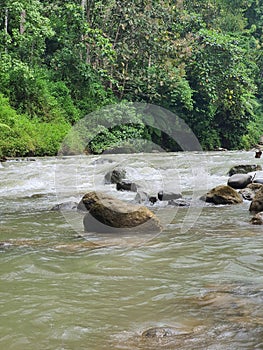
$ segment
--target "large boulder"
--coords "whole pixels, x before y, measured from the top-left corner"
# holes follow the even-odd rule
[[[229,170],[228,175],[231,176],[235,174],[248,174],[246,173],[262,170],[262,167],[259,165],[254,164],[250,165],[249,164],[247,165],[238,165],[233,167]]]
[[[222,204],[238,204],[243,202],[243,200],[241,196],[240,196],[236,190],[229,186],[221,185],[210,190],[205,196],[201,197],[201,199],[206,201],[207,202],[217,204],[217,205]]]
[[[235,189],[242,189],[246,187],[246,186],[252,182],[252,176],[248,174],[233,174],[228,180],[228,181],[227,185]]]
[[[81,206],[83,206],[89,211],[85,216],[83,222],[85,231],[88,232],[113,233],[139,232],[146,233],[160,232],[162,229],[159,219],[146,207],[126,203],[120,200],[103,193],[95,192],[90,192],[85,194],[81,201]]]
[[[263,211],[261,212],[260,212],[254,215],[250,221],[252,224],[257,225],[263,225]]]
[[[250,205],[249,211],[254,212],[258,212],[263,211],[263,187],[262,185],[255,195]]]

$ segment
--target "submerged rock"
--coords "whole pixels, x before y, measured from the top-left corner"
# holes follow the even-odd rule
[[[252,176],[248,174],[233,174],[228,180],[228,181],[227,185],[235,189],[242,189],[246,187],[246,186],[252,182]]]
[[[78,205],[78,203],[71,201],[67,201],[69,202],[64,202],[56,205],[51,208],[51,211],[55,211],[72,210],[76,210]]]
[[[263,187],[262,185],[255,195],[250,205],[249,211],[255,212],[259,212],[263,211]]]
[[[201,197],[200,199],[210,203],[213,203],[218,205],[221,204],[238,204],[243,202],[242,198],[236,190],[229,186],[221,185],[216,187],[209,191],[206,195]]]
[[[138,191],[135,197],[135,201],[138,203],[141,203],[149,201],[149,196],[146,192],[142,191]]]
[[[191,205],[190,201],[187,200],[182,198],[181,198],[174,200],[170,200],[168,203],[168,205],[182,207],[189,207]]]
[[[262,170],[262,167],[259,165],[254,164],[250,165],[238,165],[233,167],[229,170],[228,175],[231,176],[235,174],[246,174],[250,172],[259,171],[257,170]]]
[[[158,338],[171,337],[181,335],[186,335],[192,333],[189,329],[189,331],[184,331],[174,327],[153,327],[143,332],[142,335],[143,338]]]
[[[102,193],[94,192],[90,192],[83,197],[81,202],[89,212],[85,216],[83,221],[85,232],[95,232],[110,233],[114,232],[118,233],[129,232],[142,232],[147,233],[160,232],[162,229],[159,219],[146,207],[126,203],[120,200]]]
[[[111,159],[107,158],[98,158],[91,162],[91,165],[101,165],[107,163],[114,163],[115,161]]]

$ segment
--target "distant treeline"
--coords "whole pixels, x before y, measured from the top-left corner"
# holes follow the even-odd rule
[[[263,130],[263,2],[259,0],[128,0],[80,0],[76,1],[60,0],[2,0],[0,14],[0,155],[13,156],[38,155],[55,155],[62,140],[74,124],[89,113],[102,107],[122,101],[145,102],[161,106],[183,118],[198,138],[203,148],[208,150],[223,147],[230,149],[248,148],[256,144]],[[138,135],[153,141],[166,149],[174,149],[167,139],[167,135],[155,129],[131,124],[109,132],[93,141],[93,148],[98,151],[112,147],[121,140]]]

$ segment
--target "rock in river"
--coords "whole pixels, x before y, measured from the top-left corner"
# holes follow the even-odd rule
[[[263,225],[263,211],[261,212],[260,212],[254,215],[250,221],[252,224],[257,225]]]
[[[201,199],[206,201],[207,202],[217,204],[235,204],[242,203],[243,201],[242,197],[231,187],[229,186],[221,185],[214,188],[208,192],[205,196],[201,197]]]
[[[156,195],[151,195],[143,191],[138,191],[135,197],[135,201],[139,203],[151,203],[151,205],[155,204],[157,201],[158,200]]]
[[[154,327],[149,329],[148,329],[142,333],[142,337],[145,338],[155,338],[160,339],[166,337],[175,337],[181,335],[187,335],[191,333],[191,331],[183,330],[173,327]]]
[[[231,176],[235,174],[246,174],[250,172],[259,171],[257,170],[262,170],[262,167],[259,165],[254,164],[250,165],[249,164],[247,165],[238,165],[233,167],[229,170],[228,175]]]
[[[259,212],[263,211],[263,187],[262,185],[255,195],[250,205],[249,211],[254,212]]]
[[[118,184],[116,183],[120,182],[125,179],[126,175],[126,170],[122,168],[117,168],[108,172],[105,176],[105,184]]]
[[[227,185],[235,189],[243,189],[249,184],[252,182],[252,176],[248,174],[233,174],[228,180],[228,181]]]
[[[239,192],[245,200],[249,200],[252,201],[255,195],[260,188],[263,187],[263,184],[255,183],[254,182],[250,184],[245,188],[240,190]]]
[[[159,220],[147,207],[130,204],[100,192],[90,192],[85,194],[79,205],[84,206],[89,211],[85,216],[83,222],[85,231],[88,232],[113,233],[138,232],[147,233],[160,232],[162,228]]]
[[[169,192],[159,191],[158,194],[158,199],[161,201],[178,200],[176,199],[182,198],[182,194],[180,193]]]
[[[257,178],[253,180],[253,183],[259,184],[263,184],[263,178]]]
[[[124,180],[122,182],[118,182],[116,185],[117,192],[118,191],[128,191],[137,192],[138,187],[136,183],[131,182]]]
[[[52,211],[60,211],[75,210],[77,209],[78,203],[71,201],[66,202],[60,203],[56,205],[51,208]]]
[[[168,205],[179,207],[190,207],[191,204],[190,201],[182,198],[181,198],[174,200],[170,200],[168,201]]]

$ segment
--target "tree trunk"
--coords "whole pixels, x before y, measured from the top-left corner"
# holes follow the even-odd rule
[[[5,9],[4,24],[4,30],[6,37],[8,34],[8,8]],[[6,55],[8,53],[7,44],[5,46],[5,51]]]
[[[20,34],[23,35],[25,31],[26,15],[26,11],[24,10],[22,10],[20,16]]]
[[[87,0],[81,0],[81,6],[83,10],[83,12],[86,10],[87,6]]]
[[[6,8],[5,11],[4,26],[4,30],[7,35],[8,31],[8,8]]]

